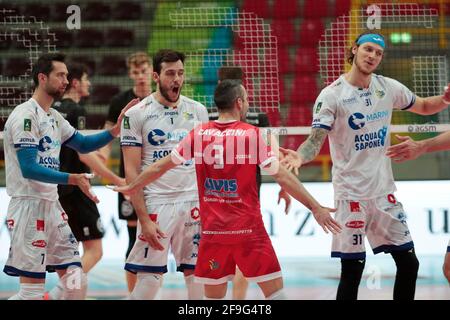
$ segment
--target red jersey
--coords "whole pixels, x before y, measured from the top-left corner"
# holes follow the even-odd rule
[[[201,125],[191,131],[172,153],[175,161],[184,162],[194,158],[195,163],[200,205],[200,211],[202,226],[202,240],[231,243],[243,241],[249,237],[257,236],[266,232],[261,215],[256,182],[256,166],[264,167],[276,159],[270,147],[257,127],[238,121],[224,122],[212,121]]]

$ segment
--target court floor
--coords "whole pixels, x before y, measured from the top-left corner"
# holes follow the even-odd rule
[[[310,257],[312,258],[280,258],[287,298],[295,300],[334,300],[336,292],[340,269],[339,259]],[[392,299],[392,290],[395,274],[395,265],[389,254],[388,255],[368,256],[366,263],[365,272],[360,286],[359,299],[366,300],[387,300]],[[89,273],[89,280],[88,299],[123,299],[127,293],[123,265],[123,261],[115,260],[103,260]],[[450,300],[450,287],[442,273],[443,254],[442,256],[419,256],[420,264],[419,275],[417,283],[416,299],[423,300]],[[182,274],[175,272],[175,262],[171,259],[168,267],[169,271],[164,278],[164,283],[160,299],[181,300],[187,298]],[[18,278],[7,276],[1,272],[0,277],[0,299],[6,299],[19,289]],[[251,284],[249,289],[247,298],[253,300],[264,299],[259,289],[255,284]],[[46,291],[56,285],[57,277],[54,273],[47,276]],[[0,264],[4,266],[4,260]]]

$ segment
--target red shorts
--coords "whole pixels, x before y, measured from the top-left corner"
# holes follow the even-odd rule
[[[195,271],[196,282],[214,285],[221,284],[233,279],[237,265],[247,280],[255,282],[263,282],[281,277],[281,269],[271,242],[269,237],[266,233],[264,236],[252,239],[236,244],[223,244],[214,242],[200,241],[199,251]]]

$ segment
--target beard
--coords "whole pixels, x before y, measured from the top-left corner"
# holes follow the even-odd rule
[[[48,85],[47,85],[45,89],[45,92],[55,100],[58,100],[62,98],[65,92],[65,90],[63,91],[61,91],[55,88],[53,88]]]
[[[160,82],[160,92],[163,97],[168,101],[172,103],[173,103],[177,102],[180,96],[181,90],[181,86],[178,90],[178,91],[177,95],[175,99],[170,98],[169,94],[170,88],[162,86]]]

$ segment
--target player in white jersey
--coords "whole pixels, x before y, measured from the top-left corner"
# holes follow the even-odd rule
[[[133,87],[114,96],[111,100],[107,117],[105,123],[105,129],[114,125],[121,111],[121,108],[131,100],[135,98],[143,99],[152,93],[152,60],[146,52],[138,51],[128,56],[126,62],[128,70],[128,75],[133,83]],[[125,199],[123,195],[118,193],[118,215],[120,220],[126,220],[127,224],[128,240],[128,245],[125,255],[127,259],[136,240],[137,224],[138,219],[133,207],[129,200]],[[126,271],[125,271],[127,286],[130,293],[133,289],[136,282],[136,274]],[[111,155],[111,144],[100,150],[105,162]],[[120,151],[119,173],[121,177],[125,177],[124,168],[123,153]]]
[[[10,115],[5,125],[4,143],[7,193],[12,198],[8,206],[7,223],[11,238],[9,255],[3,270],[8,275],[20,277],[20,291],[10,299],[43,299],[46,271],[56,271],[60,277],[63,290],[63,299],[84,299],[88,281],[82,271],[77,242],[67,222],[67,217],[58,201],[57,184],[66,184],[77,185],[91,200],[98,202],[97,198],[90,190],[89,178],[85,173],[75,174],[59,172],[59,154],[62,143],[82,153],[90,152],[108,143],[113,137],[118,135],[120,130],[120,122],[110,130],[86,137],[77,132],[58,112],[50,107],[56,98],[61,98],[68,84],[67,77],[68,71],[62,54],[45,54],[38,59],[32,70],[33,80],[36,86],[32,98],[16,107]],[[138,101],[134,101],[129,108]]]
[[[366,255],[364,241],[366,234],[374,253],[384,252],[391,254],[395,261],[397,269],[394,291],[394,299],[414,299],[416,279],[419,263],[414,252],[414,245],[407,225],[403,208],[394,196],[395,188],[390,160],[385,154],[390,142],[389,130],[393,109],[407,110],[419,114],[433,114],[447,107],[440,96],[422,98],[415,95],[402,84],[393,79],[373,74],[383,58],[385,43],[382,34],[362,33],[355,41],[349,52],[348,61],[352,66],[350,71],[322,90],[315,103],[311,135],[296,151],[284,150],[288,158],[296,158],[298,167],[313,160],[318,154],[326,137],[329,136],[331,157],[333,162],[332,179],[335,195],[336,219],[343,227],[342,233],[333,236],[332,256],[341,258],[341,277],[336,299],[357,299],[358,288],[364,268]]]
[[[414,159],[425,153],[447,150],[450,150],[450,132],[446,132],[435,137],[418,141],[414,141],[408,136],[401,136],[397,135],[397,138],[403,142],[388,148],[386,155],[391,158],[396,162],[401,162]],[[450,241],[449,241],[446,252],[443,268],[443,272],[450,284]],[[447,85],[442,99],[445,104],[450,105],[450,90]]]
[[[125,265],[126,270],[137,274],[137,283],[129,299],[154,299],[161,285],[162,274],[166,272],[169,247],[173,253],[177,264],[177,270],[184,273],[189,299],[203,299],[203,287],[193,282],[193,274],[196,263],[200,234],[199,206],[194,163],[186,163],[185,165],[172,169],[157,181],[147,186],[131,199],[139,220],[136,241]],[[144,168],[169,154],[172,150],[197,124],[208,121],[207,109],[202,105],[180,94],[184,81],[184,54],[170,50],[159,50],[153,60],[153,78],[157,86],[157,91],[146,98],[126,113],[122,126],[121,143],[124,157],[126,180],[132,182]],[[157,241],[157,237],[162,237],[161,244]]]

